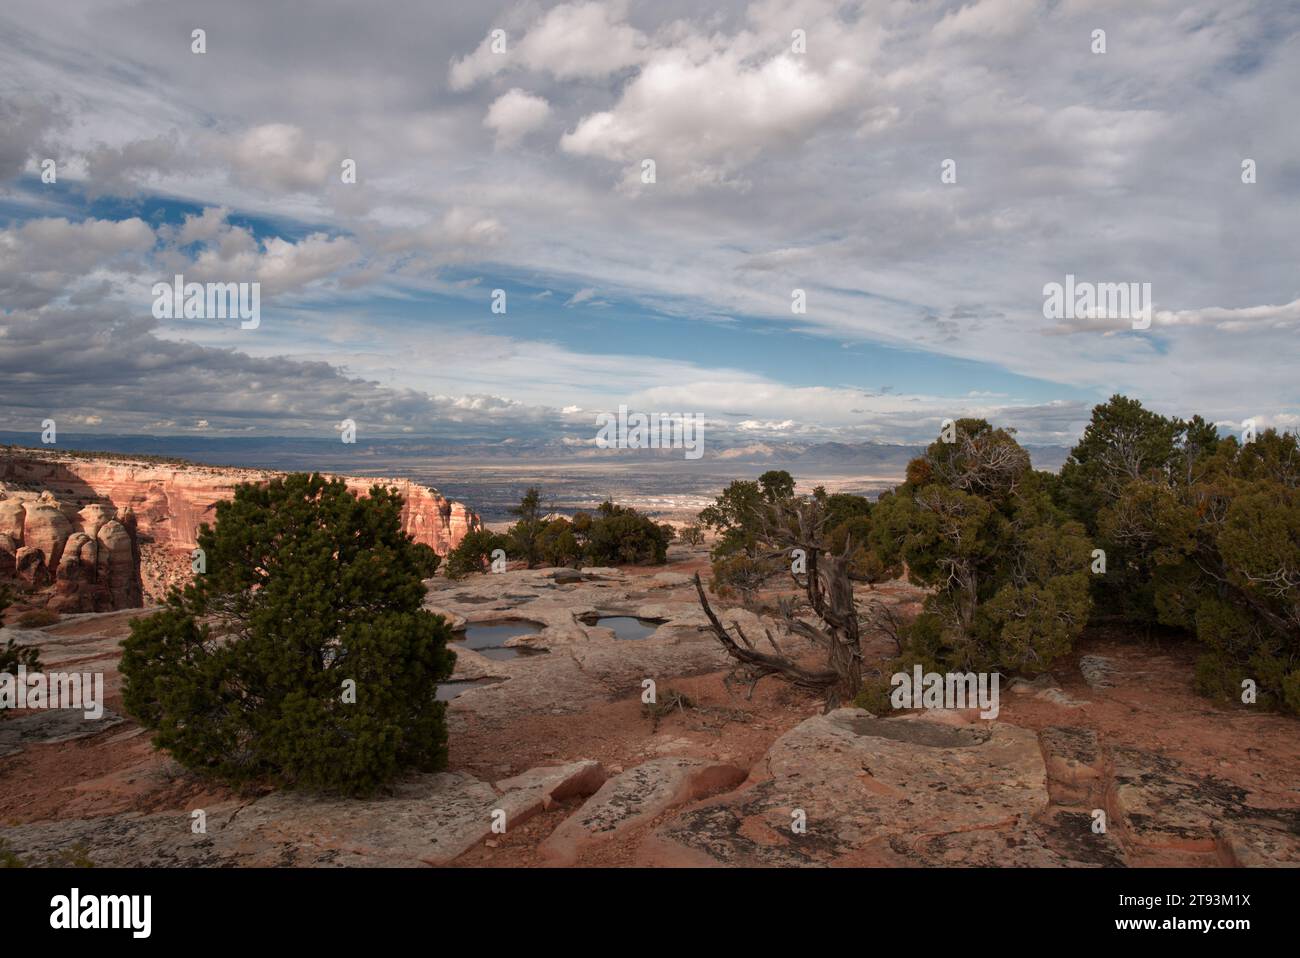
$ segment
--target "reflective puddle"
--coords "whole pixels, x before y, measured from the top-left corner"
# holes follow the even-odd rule
[[[608,628],[614,631],[617,638],[621,640],[638,640],[646,638],[654,632],[663,623],[657,620],[643,619],[630,616],[605,616],[585,621],[589,624]]]
[[[545,654],[546,650],[528,648],[506,647],[506,641],[516,636],[535,634],[544,629],[544,624],[522,620],[508,620],[497,622],[470,623],[451,644],[453,648],[468,648],[492,660],[506,660],[528,655]]]

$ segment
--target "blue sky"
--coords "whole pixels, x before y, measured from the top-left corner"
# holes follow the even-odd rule
[[[1300,77],[1300,15],[1291,3],[932,0],[919,2],[543,3],[315,5],[310,20],[275,5],[73,1],[51,19],[25,0],[0,12],[0,429],[33,430],[50,417],[74,432],[326,436],[346,417],[369,435],[433,435],[468,425],[490,436],[591,443],[596,413],[618,407],[700,413],[733,441],[925,441],[946,417],[982,415],[1038,443],[1072,443],[1094,403],[1122,391],[1164,412],[1295,428],[1300,422],[1295,369],[1300,302],[1294,231],[1300,193],[1300,136],[1289,107]],[[153,319],[150,286],[177,273],[192,281],[260,283],[261,324]],[[1045,319],[1042,287],[1070,274],[1090,283],[1150,283],[1151,328],[1108,314]],[[490,311],[495,289],[506,291],[505,315]],[[356,162],[357,183],[342,182],[342,161]],[[192,52],[193,29],[205,29],[205,53]],[[791,311],[793,290],[805,292],[807,311]]]

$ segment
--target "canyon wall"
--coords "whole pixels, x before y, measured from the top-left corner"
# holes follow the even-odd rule
[[[138,570],[134,578],[146,596],[158,599],[189,576],[190,553],[196,547],[199,525],[215,523],[216,502],[231,498],[237,483],[265,482],[279,474],[273,471],[133,460],[128,457],[86,457],[45,451],[16,449],[0,453],[0,535],[14,539],[12,525],[17,524],[32,530],[22,541],[14,540],[12,551],[16,574],[19,550],[40,548],[46,572],[44,582],[57,585],[57,572],[74,534],[94,538],[107,521],[129,532]],[[395,488],[403,498],[402,528],[415,539],[444,557],[480,520],[461,503],[449,501],[434,489],[404,480],[341,476],[350,490],[364,496],[374,484]],[[139,597],[120,589],[112,594],[113,608],[140,606]],[[67,611],[101,611],[102,597],[83,600],[95,608],[72,608],[79,603],[66,598],[61,605]],[[0,555],[0,577],[6,576],[7,560]],[[42,576],[30,573],[22,582],[28,585]],[[35,524],[27,523],[28,514],[38,515]],[[25,552],[23,560],[32,565],[31,552]],[[85,550],[86,544],[77,538],[77,549]],[[5,552],[5,540],[0,538],[0,552]],[[98,520],[94,533],[87,531]]]

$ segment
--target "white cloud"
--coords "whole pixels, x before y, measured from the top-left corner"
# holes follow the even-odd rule
[[[518,88],[513,88],[493,102],[484,120],[484,124],[495,132],[498,146],[507,146],[515,144],[527,134],[538,129],[545,123],[551,112],[550,106],[544,98],[530,94]]]
[[[75,6],[51,20],[36,0],[9,0],[0,18],[0,190],[14,220],[64,220],[65,242],[18,239],[12,224],[0,244],[0,309],[79,308],[85,339],[135,310],[135,286],[202,263],[315,294],[290,303],[302,337],[274,348],[349,369],[365,368],[356,341],[334,336],[336,316],[375,289],[399,299],[451,292],[466,275],[482,278],[479,294],[513,277],[530,290],[599,289],[601,300],[628,304],[630,334],[637,307],[684,322],[728,323],[738,335],[801,333],[833,344],[898,346],[919,355],[917,367],[952,370],[951,358],[979,363],[982,384],[1015,396],[1014,374],[1035,380],[1033,395],[1100,396],[1123,390],[1180,415],[1195,408],[1221,419],[1298,408],[1294,238],[1296,127],[1291,118],[1299,24],[1284,4],[1165,0],[1142,4],[976,2],[843,4],[837,0],[750,0],[706,11],[687,5],[496,2],[447,6],[430,32],[427,12],[382,0],[379,15],[344,3],[320,7],[308,32],[277,6],[234,0],[204,14],[240,44],[221,46],[222,82],[212,83],[211,58],[156,58],[196,8],[178,0],[159,18],[148,5]],[[624,357],[605,339],[601,361],[579,361],[524,338],[449,369],[439,349],[419,355],[467,395],[503,392],[537,406],[606,405],[610,393],[658,384],[656,345]],[[1097,323],[1062,339],[1041,316],[1041,286],[1069,274],[1096,281],[1151,281],[1159,311],[1144,334]],[[93,197],[148,194],[203,210],[177,227],[126,226],[119,246],[80,245],[81,190]],[[818,422],[805,394],[774,392],[766,409],[746,409],[747,384],[734,407],[756,422]],[[544,124],[483,122],[515,87],[547,102]],[[744,353],[751,380],[782,379],[780,345]],[[1098,9],[1124,22],[1103,58],[1087,49]],[[231,225],[223,210],[286,232],[277,245]],[[40,155],[59,157],[60,189],[46,189],[31,180]],[[509,53],[487,60],[473,49],[495,27],[508,31]],[[657,187],[637,190],[639,161],[657,159]],[[343,152],[359,160],[358,184],[337,182]],[[540,354],[569,376],[529,380]],[[367,328],[376,352],[398,334],[380,322]],[[1259,160],[1259,184],[1240,183],[1241,157]],[[432,343],[446,344],[463,316],[439,321]],[[809,313],[791,317],[790,289],[807,290]],[[790,28],[808,29],[808,53],[790,52]],[[454,61],[455,93],[429,77]],[[955,158],[958,183],[940,184],[939,162]],[[337,294],[340,301],[309,319],[306,305]],[[666,364],[687,383],[720,378]],[[956,375],[950,391],[963,404],[972,383]],[[900,393],[922,392],[909,372],[896,377]],[[260,351],[287,322],[282,314],[257,342]],[[528,150],[490,148],[520,135]],[[632,190],[611,184],[630,173]]]
[[[561,79],[602,77],[639,63],[644,56],[647,40],[641,32],[622,22],[627,4],[622,2],[580,2],[556,5],[530,25],[520,40],[512,40],[512,31],[506,31],[506,49],[504,53],[494,51],[494,37],[489,33],[472,53],[451,63],[449,81],[454,90],[464,90],[501,71],[514,68],[545,72]]]
[[[1037,5],[1036,0],[975,0],[944,16],[935,26],[933,32],[935,37],[944,40],[960,37],[972,37],[979,38],[1011,36],[1022,30]]]
[[[520,45],[520,58],[530,69],[547,71],[561,79],[601,77],[640,63],[647,41],[642,32],[620,21],[628,4],[620,2],[585,2],[564,4],[552,8],[526,35]]]
[[[634,165],[646,157],[656,160],[657,183],[683,191],[732,181],[741,168],[765,150],[791,152],[802,146],[807,136],[819,125],[860,98],[863,77],[861,69],[848,60],[835,61],[822,73],[794,55],[779,54],[757,65],[746,62],[740,49],[724,49],[698,60],[682,49],[659,50],[625,89],[614,108],[589,115],[560,140],[563,151]]]
[[[133,264],[139,266],[155,245],[156,237],[151,227],[136,216],[121,220],[89,219],[75,223],[61,216],[31,220],[0,232],[0,309],[29,308],[46,305],[62,295],[72,295],[85,283],[106,281],[106,269],[130,269]]]
[[[314,141],[299,127],[283,123],[272,123],[252,127],[232,140],[224,136],[214,135],[208,139],[212,147],[225,153],[232,174],[239,182],[260,189],[289,192],[322,190],[330,178],[339,178],[341,158],[337,150],[328,144]]]
[[[177,244],[183,246],[198,242],[206,243],[217,238],[228,231],[227,219],[230,211],[223,207],[207,207],[199,215],[187,214],[176,239]]]

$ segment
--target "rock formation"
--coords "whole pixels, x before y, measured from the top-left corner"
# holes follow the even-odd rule
[[[49,489],[38,493],[9,492],[0,502],[0,578],[15,578],[21,587],[39,592],[52,584],[54,589],[44,597],[47,607],[60,612],[108,611],[142,606],[143,598],[135,518],[128,508],[119,518],[115,508],[99,505],[76,511],[76,505],[58,499]]]
[[[71,581],[81,582],[91,566],[98,566],[124,590],[122,558],[126,552],[124,532],[143,559],[143,591],[152,598],[162,598],[170,586],[181,584],[190,574],[190,558],[201,524],[215,522],[215,503],[232,497],[236,484],[267,481],[278,474],[272,471],[139,461],[128,458],[93,458],[35,450],[13,449],[0,456],[0,506],[0,576],[10,575],[7,554],[15,560],[23,547],[41,550],[41,563],[26,556],[25,584],[56,579],[69,538],[78,531],[96,543],[95,552],[112,551],[120,558],[107,562],[98,554],[91,558],[82,539],[77,540],[78,561],[66,568]],[[480,520],[461,503],[449,501],[433,489],[405,480],[341,476],[350,490],[364,496],[375,484],[395,488],[404,500],[402,527],[415,539],[445,556]],[[49,502],[28,509],[24,503],[40,499],[43,492],[52,493]],[[135,527],[127,530],[121,517],[130,514]],[[12,540],[14,548],[5,552],[5,536]]]

